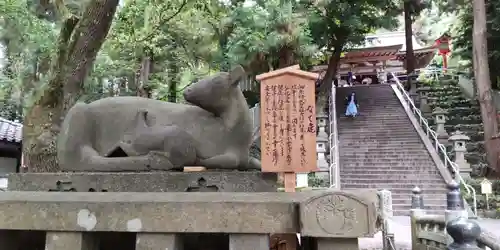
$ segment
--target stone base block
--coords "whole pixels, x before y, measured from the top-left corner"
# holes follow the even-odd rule
[[[253,172],[242,172],[234,171],[230,172],[210,171],[185,173],[181,172],[157,172],[135,173],[18,173],[9,175],[8,180],[8,189],[11,191],[65,191],[88,192],[218,192],[277,192],[277,174],[273,173]]]

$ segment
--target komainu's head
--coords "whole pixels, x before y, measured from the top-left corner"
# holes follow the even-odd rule
[[[236,66],[229,72],[221,72],[203,79],[193,84],[184,90],[183,96],[186,101],[213,113],[218,114],[229,108],[229,106],[233,104],[235,98],[239,98],[242,94],[238,85],[240,81],[246,74],[242,66]]]

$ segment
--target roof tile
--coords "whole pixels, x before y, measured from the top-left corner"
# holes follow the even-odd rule
[[[23,125],[20,123],[15,122],[7,120],[7,119],[0,118],[0,140],[3,140],[11,142],[21,142],[22,140],[22,129]]]

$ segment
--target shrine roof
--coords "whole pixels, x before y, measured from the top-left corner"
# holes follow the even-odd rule
[[[433,46],[423,48],[414,50],[414,52],[415,56],[420,57],[425,56],[429,54],[433,54],[436,52],[436,48]],[[397,58],[398,60],[406,58],[406,51],[399,51],[397,54]]]
[[[389,60],[394,58],[400,49],[401,49],[402,45],[392,45],[390,46],[383,46],[364,48],[353,49],[346,52],[344,56],[340,59],[342,63],[358,63],[368,61]]]
[[[277,77],[283,75],[290,74],[288,75],[293,75],[304,78],[313,80],[317,80],[320,76],[316,73],[309,72],[300,70],[300,66],[299,65],[295,65],[293,66],[292,66],[276,70],[261,74],[256,76],[256,80],[258,81],[262,81],[271,78]]]
[[[19,143],[22,141],[22,129],[23,125],[20,123],[15,122],[2,118],[0,118],[0,140]]]

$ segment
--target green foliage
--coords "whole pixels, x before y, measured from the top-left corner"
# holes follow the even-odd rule
[[[351,45],[362,43],[366,34],[374,31],[380,28],[392,29],[397,27],[398,22],[396,17],[401,14],[401,10],[394,0],[365,0],[353,2],[344,0],[326,0],[324,1],[313,1],[306,3],[309,14],[309,26],[314,40],[320,47],[330,51],[339,43],[342,45],[346,44]]]
[[[138,95],[140,88],[150,91],[153,97],[162,100],[182,99],[181,90],[196,80],[220,70],[227,70],[231,65],[242,64],[251,75],[297,63],[306,68],[328,59],[329,51],[335,43],[341,41],[343,45],[361,43],[365,34],[381,27],[390,29],[397,24],[396,16],[401,12],[401,2],[386,0],[379,1],[371,0],[350,1],[344,0],[328,0],[309,2],[270,0],[253,2],[240,0],[229,1],[191,0],[154,1],[150,0],[127,0],[119,7],[110,32],[85,83],[83,101],[93,101],[107,96],[126,95]],[[79,15],[88,1],[62,0],[6,0],[0,3],[0,42],[6,49],[5,67],[0,76],[0,104],[16,117],[22,116],[22,109],[31,104],[33,90],[45,87],[51,59],[54,55],[59,22],[62,16]],[[141,70],[143,63],[148,57],[150,61],[149,75],[144,83],[139,76],[147,71]],[[252,105],[259,99],[252,93],[245,93]]]
[[[459,21],[456,24],[452,34],[453,40],[454,56],[467,61],[469,66],[472,65],[472,43],[473,21],[473,16],[472,1],[466,1],[462,2],[460,1],[453,6],[455,7],[453,11],[457,12]],[[492,87],[498,89],[499,85],[500,71],[497,69],[500,68],[500,48],[496,45],[500,43],[500,2],[496,1],[486,1],[487,21],[487,30],[488,38],[487,36],[490,72],[490,76],[492,83]]]
[[[54,50],[54,42],[57,35],[57,30],[52,23],[38,18],[29,10],[25,2],[20,0],[6,0],[0,2],[0,42],[3,46],[2,53],[5,57],[0,64],[4,66],[0,72],[0,104],[3,108],[0,115],[12,119],[22,120],[23,110],[31,102],[30,93],[34,90],[43,86],[50,58]]]
[[[306,60],[312,56],[316,51],[316,46],[314,46],[307,25],[306,13],[298,11],[295,7],[296,3],[289,1],[270,0],[264,1],[252,6],[240,6],[234,9],[232,14],[233,24],[235,27],[228,41],[227,45],[229,62],[232,64],[240,64],[244,65],[258,73],[285,66],[290,66],[285,63],[280,63],[280,59],[284,59],[290,52],[293,62],[287,64],[295,64],[302,60]],[[264,67],[256,68],[255,65],[264,65]]]

